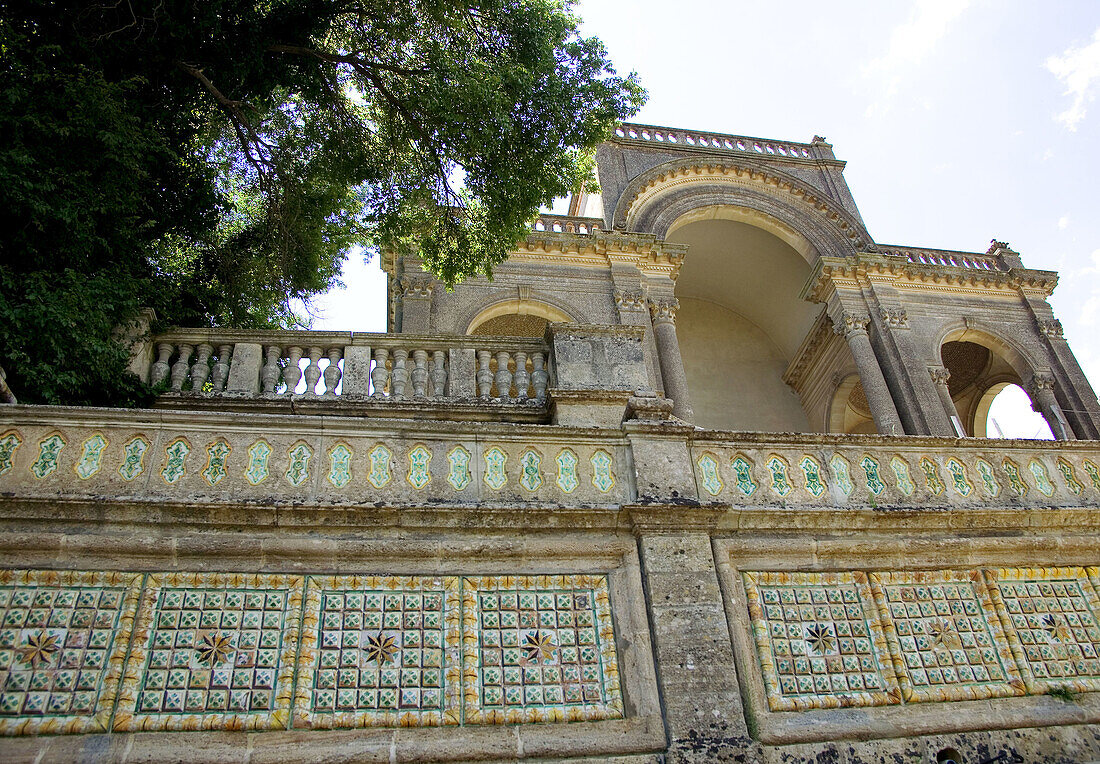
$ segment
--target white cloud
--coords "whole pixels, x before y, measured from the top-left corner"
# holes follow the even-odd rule
[[[1073,102],[1067,110],[1054,116],[1056,120],[1062,122],[1070,131],[1076,131],[1078,124],[1086,117],[1086,105],[1094,99],[1093,85],[1100,81],[1100,27],[1095,32],[1091,43],[1084,47],[1070,47],[1060,56],[1050,56],[1045,63],[1046,68],[1066,86],[1065,95],[1073,96]]]
[[[1067,228],[1070,222],[1070,217],[1067,213],[1059,218],[1057,226],[1061,231]]]
[[[970,0],[916,0],[908,20],[894,28],[890,35],[888,49],[881,55],[862,66],[864,77],[881,79],[883,88],[882,100],[868,106],[868,115],[883,111],[892,97],[896,94],[903,75],[911,71],[932,53],[937,44],[946,34],[951,24],[970,5]]]

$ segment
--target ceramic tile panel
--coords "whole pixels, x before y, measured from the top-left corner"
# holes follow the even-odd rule
[[[769,706],[774,711],[895,704],[900,702],[900,695],[866,576],[861,572],[808,573],[746,572],[744,578],[749,610]]]
[[[113,726],[116,731],[202,729],[285,729],[289,723],[304,581],[300,576],[271,575],[167,573],[148,575]]]
[[[964,700],[1023,695],[1025,688],[980,572],[935,571],[871,573],[869,579],[904,700],[908,702]]]
[[[460,723],[461,642],[459,577],[331,576],[309,578],[304,609],[304,626],[298,664],[294,727],[339,728],[373,726],[435,726]]]
[[[464,719],[466,723],[504,723],[594,720],[623,717],[623,708],[606,576],[507,576],[466,578],[463,583],[463,653]]]
[[[1100,690],[1100,625],[1097,620],[1100,603],[1084,568],[1064,567],[1060,568],[1005,568],[986,571],[994,604],[1002,621],[1010,645],[1020,667],[1029,692],[1041,693],[1053,688],[1063,687],[1075,691]]]
[[[0,735],[23,735],[106,731],[114,703],[139,599],[141,575],[127,573],[74,572],[0,570]]]

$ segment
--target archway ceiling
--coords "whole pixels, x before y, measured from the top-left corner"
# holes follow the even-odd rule
[[[708,300],[741,314],[762,329],[778,346],[788,360],[794,356],[820,311],[819,306],[800,300],[799,295],[810,274],[809,265],[793,248],[772,234],[748,224],[730,220],[715,219],[689,223],[673,231],[667,241],[690,245],[677,282],[676,296]]]

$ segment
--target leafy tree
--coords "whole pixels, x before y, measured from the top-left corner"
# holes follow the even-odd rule
[[[566,0],[175,0],[68,0],[0,3],[0,289],[0,360],[22,401],[111,405],[140,402],[147,391],[122,373],[127,354],[111,333],[151,305],[164,322],[184,325],[285,326],[296,322],[290,303],[333,286],[353,245],[417,252],[447,284],[502,262],[510,245],[523,236],[538,207],[590,181],[594,147],[643,103],[644,93],[633,77],[617,77],[598,39],[582,37]]]

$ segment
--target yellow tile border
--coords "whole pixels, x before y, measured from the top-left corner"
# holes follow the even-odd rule
[[[980,571],[939,570],[927,571],[875,572],[869,573],[869,583],[885,634],[889,652],[905,702],[941,702],[961,700],[974,700],[1025,695],[1026,690],[1011,649],[1005,636],[991,598]],[[981,611],[980,617],[988,628],[992,643],[1006,677],[1006,681],[948,685],[918,688],[913,685],[899,641],[894,620],[889,607],[884,587],[903,584],[934,586],[940,584],[970,584]]]
[[[85,715],[50,716],[36,717],[22,716],[0,717],[0,735],[70,734],[107,731],[119,689],[119,681],[124,671],[124,663],[130,643],[140,597],[143,574],[136,573],[34,570],[0,570],[0,586],[55,587],[104,587],[125,589],[109,654],[100,682],[100,690],[93,713]]]

